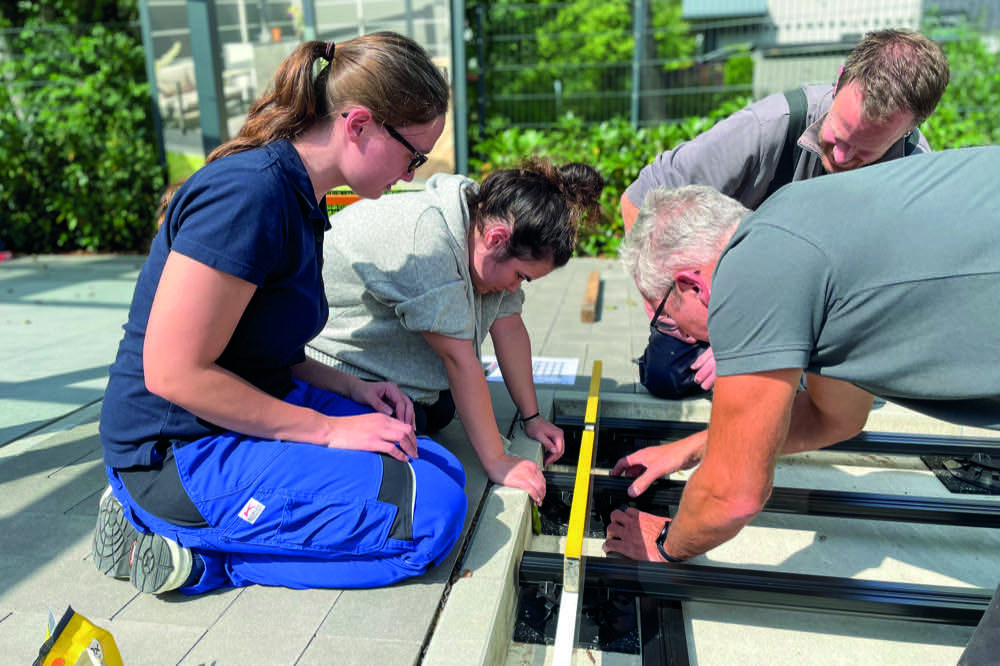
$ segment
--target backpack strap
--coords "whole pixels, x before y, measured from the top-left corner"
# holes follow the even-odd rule
[[[792,181],[796,162],[801,150],[796,143],[806,128],[806,117],[808,104],[805,92],[802,88],[796,88],[783,93],[789,106],[789,121],[784,143],[778,165],[765,196],[765,200],[781,187]]]

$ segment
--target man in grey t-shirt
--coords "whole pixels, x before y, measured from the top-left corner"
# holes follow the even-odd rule
[[[851,50],[835,86],[819,85],[802,87],[805,129],[797,141],[796,159],[786,174],[779,167],[792,122],[789,102],[784,94],[771,95],[740,110],[701,135],[657,156],[628,188],[620,201],[627,231],[647,193],[657,187],[678,187],[690,184],[708,185],[754,210],[781,185],[896,159],[905,155],[931,152],[928,144],[916,128],[933,112],[949,81],[949,65],[938,45],[919,33],[888,29],[871,32]],[[673,338],[658,338],[656,354],[650,346],[642,360],[643,382],[653,395],[666,398],[682,397],[675,384],[691,385],[689,377],[706,391],[712,388],[715,378],[715,359],[710,348],[699,356],[690,369],[693,353],[686,350],[696,342],[676,336],[670,321],[662,321],[656,327]],[[647,313],[653,318],[658,301],[646,302]]]
[[[651,192],[623,244],[622,255],[644,298],[666,301],[666,312],[685,335],[712,343],[719,367],[709,430],[676,442],[644,449],[619,460],[612,473],[638,476],[628,492],[635,497],[664,475],[699,464],[686,486],[673,522],[633,509],[613,512],[604,547],[636,559],[682,560],[705,552],[733,537],[761,510],[770,492],[777,456],[816,449],[853,437],[864,427],[875,395],[940,419],[966,425],[1000,429],[1000,310],[1000,244],[995,242],[1000,196],[995,177],[1000,171],[1000,147],[992,146],[940,152],[788,185],[752,214],[737,202],[703,185]],[[796,391],[804,371],[807,390]]]

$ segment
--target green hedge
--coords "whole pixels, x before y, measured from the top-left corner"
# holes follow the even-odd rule
[[[577,256],[614,256],[624,231],[618,200],[643,167],[659,153],[695,136],[748,103],[750,99],[739,99],[726,103],[707,118],[690,118],[678,123],[635,129],[623,118],[588,126],[571,115],[564,117],[556,129],[546,131],[509,128],[498,122],[487,127],[486,138],[474,145],[473,150],[479,157],[469,161],[475,177],[481,178],[494,169],[515,167],[523,158],[533,155],[547,157],[558,164],[575,161],[591,164],[605,177],[606,185],[602,201],[606,216],[581,234]],[[942,47],[949,58],[952,73],[951,82],[935,112],[921,127],[934,150],[1000,143],[1000,69],[996,68],[997,54],[991,53],[987,39],[959,29]]]
[[[21,253],[88,251],[133,251],[145,249],[155,230],[155,213],[165,179],[159,165],[149,113],[151,102],[141,41],[132,32],[98,26],[81,29],[30,26],[7,35],[4,60],[0,61],[0,76],[5,81],[0,94],[0,240],[6,249]]]
[[[547,157],[555,163],[582,162],[594,166],[604,178],[606,184],[601,201],[604,211],[603,219],[595,220],[581,232],[576,255],[591,256],[615,255],[624,230],[619,205],[621,195],[638,173],[655,155],[697,135],[711,127],[714,123],[745,105],[748,100],[740,99],[726,103],[708,117],[687,119],[681,122],[636,129],[625,119],[620,118],[588,126],[572,115],[565,116],[553,130],[527,130],[516,128],[505,128],[495,125],[488,128],[487,138],[477,143],[472,150],[480,156],[469,160],[473,178],[481,179],[492,170],[515,167],[525,158],[533,155]]]

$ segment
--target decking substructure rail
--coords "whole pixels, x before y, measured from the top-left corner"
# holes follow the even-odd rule
[[[865,431],[852,438],[823,449],[824,451],[859,452],[875,454],[956,457],[965,457],[980,453],[1000,458],[1000,438],[965,437],[871,431]],[[602,417],[601,424],[602,430],[615,433],[617,438],[636,439],[653,439],[663,441],[673,441],[706,430],[707,422],[661,421],[615,417]],[[554,420],[555,424],[571,431],[579,429],[581,421],[579,416],[561,415]],[[611,438],[601,438],[604,442]]]
[[[590,556],[576,585],[635,595],[639,598],[643,665],[689,663],[681,601],[693,601],[754,606],[967,626],[976,626],[989,604],[993,590],[876,581],[716,566],[628,561]],[[1000,504],[990,501],[775,487],[764,512],[991,528],[1000,527]],[[638,501],[627,496],[630,479],[592,475],[587,497],[580,497],[580,469],[575,474],[546,472],[548,494],[573,492],[573,511],[578,503],[603,515],[619,504],[632,503],[668,516],[679,501],[685,483],[673,480],[657,481]],[[831,450],[904,455],[968,456],[975,453],[1000,454],[1000,440],[875,432],[867,432],[835,446]],[[617,443],[629,438],[675,440],[704,429],[705,423],[603,418],[595,435],[607,434]],[[521,585],[563,584],[564,555],[528,551],[522,555],[519,572]],[[571,428],[582,423],[578,417],[561,416],[554,422]]]

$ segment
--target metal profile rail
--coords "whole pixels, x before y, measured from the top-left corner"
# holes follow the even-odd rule
[[[602,370],[602,361],[594,361],[590,384],[575,478],[574,489],[564,554],[561,558],[562,566],[562,590],[553,657],[553,666],[570,666],[579,623],[580,600],[583,592],[584,562],[582,555],[582,545],[591,505],[591,474],[596,448],[595,441],[598,429],[598,400]]]
[[[856,615],[954,625],[976,626],[989,605],[993,590],[872,581],[834,577],[749,570],[726,567],[613,560],[601,558],[589,558],[583,584],[658,599],[773,607],[794,610]],[[561,583],[561,558],[558,554],[524,551],[518,575],[522,584]]]
[[[775,487],[763,510],[765,512],[946,525],[995,528],[1000,527],[1000,502],[987,500],[961,500],[957,499]],[[651,507],[677,506],[686,483],[673,480],[656,481],[641,497]],[[594,493],[605,498],[613,504],[634,501],[626,492],[632,478],[599,476],[594,478]],[[570,473],[547,472],[546,482],[549,492],[562,492],[568,490]]]
[[[829,451],[877,453],[888,455],[925,455],[949,457],[964,457],[979,453],[983,453],[1000,457],[1000,438],[969,437],[866,431],[852,438],[823,449]],[[603,420],[602,427],[619,435],[650,439],[673,440],[682,438],[706,429],[706,422],[659,421],[608,417]],[[555,424],[565,428],[580,428],[580,417],[563,415],[556,418]]]

